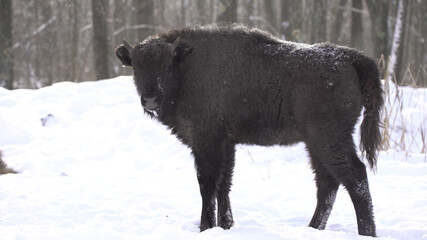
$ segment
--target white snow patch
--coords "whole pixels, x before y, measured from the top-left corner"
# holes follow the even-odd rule
[[[21,174],[0,176],[0,239],[206,239],[367,239],[358,235],[355,213],[347,191],[340,187],[325,231],[319,231],[307,227],[316,206],[316,189],[304,144],[299,144],[293,147],[262,147],[241,145],[237,147],[234,180],[230,198],[236,226],[227,231],[217,228],[200,233],[198,227],[201,209],[201,199],[192,157],[188,148],[180,143],[165,127],[144,115],[131,76],[102,81],[79,83],[61,83],[37,90],[18,90],[10,91],[0,88],[0,148],[3,152],[6,163]],[[380,153],[377,174],[368,173],[379,239],[427,239],[427,167],[424,154],[417,152],[408,154],[395,149]],[[426,110],[415,113],[409,109],[405,114],[412,117],[412,121],[421,122],[426,118]],[[425,110],[427,105],[426,101],[416,101]],[[48,117],[45,127],[40,121],[50,114],[54,117]],[[408,134],[416,134],[407,128]],[[404,98],[412,95],[402,94]],[[410,89],[415,92],[424,90]]]

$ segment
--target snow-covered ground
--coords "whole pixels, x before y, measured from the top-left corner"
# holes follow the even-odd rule
[[[241,145],[237,147],[235,175],[231,196],[235,225],[232,229],[227,231],[216,228],[199,233],[198,225],[201,207],[201,202],[191,154],[166,128],[144,115],[130,76],[95,82],[75,83],[65,82],[37,90],[18,90],[10,91],[0,88],[0,148],[3,152],[6,163],[21,173],[0,176],[0,239],[186,239],[270,239],[367,239],[358,235],[355,214],[350,198],[344,188],[340,190],[326,230],[320,231],[307,227],[315,208],[316,190],[303,143],[292,147],[273,147],[269,148]],[[426,154],[420,154],[421,136],[413,139],[414,152],[395,149],[380,153],[377,173],[368,172],[377,226],[377,233],[381,239],[427,239],[427,171]],[[402,114],[402,119],[414,118],[410,123],[420,123],[426,130],[427,106],[426,90],[405,89],[404,97],[421,96]],[[408,125],[405,131],[408,139],[417,132]],[[400,128],[396,124],[393,134],[399,135]]]

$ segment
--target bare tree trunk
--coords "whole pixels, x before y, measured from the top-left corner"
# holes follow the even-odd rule
[[[79,30],[78,28],[79,24],[78,5],[77,0],[72,0],[72,9],[70,14],[70,18],[72,22],[71,53],[71,65],[69,71],[71,71],[70,77],[71,81],[77,82],[76,75],[78,63],[78,56],[79,36]]]
[[[401,31],[399,39],[400,42],[398,47],[397,54],[395,69],[395,75],[396,79],[400,84],[404,81],[403,77],[405,73],[407,66],[403,66],[406,46],[405,47],[406,42],[405,40],[406,34],[408,29],[406,27],[408,8],[410,4],[411,0],[401,0],[398,2],[403,2],[403,11],[401,21]]]
[[[310,43],[312,40],[312,31],[313,33],[312,27],[313,23],[312,19],[314,14],[313,13],[313,1],[306,0],[302,0],[301,3],[301,8],[302,24],[301,28],[300,41],[306,43]]]
[[[292,32],[291,34],[290,27],[290,13],[289,15],[290,9],[290,2],[285,0],[282,0],[280,6],[281,10],[280,17],[280,27],[281,39],[287,40],[291,40]]]
[[[346,0],[340,0],[338,5],[337,8],[337,12],[335,20],[333,23],[331,35],[331,41],[334,43],[340,43],[340,35],[343,23],[344,16],[344,12],[343,8],[344,8],[346,4]]]
[[[13,89],[13,62],[12,39],[12,0],[2,0],[0,3],[0,64],[0,86],[4,87],[8,89]]]
[[[312,18],[312,27],[311,42],[315,43],[316,42],[322,42],[326,41],[326,5],[324,0],[315,0],[314,2],[314,6]]]
[[[36,1],[34,6],[35,10],[35,21],[37,25],[42,26],[44,25],[52,19],[56,19],[51,25],[47,26],[34,37],[30,40],[35,42],[34,50],[35,54],[33,69],[29,69],[35,74],[29,79],[32,87],[39,88],[52,85],[54,80],[54,75],[53,71],[58,70],[59,66],[59,53],[55,51],[57,37],[54,26],[57,24],[58,20],[54,14],[54,8],[49,1]],[[43,66],[51,66],[48,68]],[[52,53],[56,52],[56,54]]]
[[[244,2],[246,11],[244,13],[243,21],[245,25],[250,26],[248,27],[253,27],[254,25],[252,20],[251,19],[254,15],[254,0],[245,0]]]
[[[282,39],[292,41],[299,42],[301,41],[302,27],[302,5],[301,1],[287,0],[281,0],[281,23],[280,21]]]
[[[374,45],[374,54],[376,58],[380,58],[383,54],[386,58],[389,54],[388,45],[389,40],[388,37],[388,24],[389,10],[390,0],[367,0],[366,2],[368,6],[368,11],[369,9],[372,25],[371,29]]]
[[[413,80],[416,80],[409,77],[405,78],[405,74],[408,69],[412,65],[413,61],[414,60],[409,58],[410,52],[410,50],[413,45],[411,44],[412,36],[410,33],[410,31],[412,24],[412,17],[414,8],[413,3],[415,1],[409,0],[405,1],[406,7],[405,18],[403,28],[403,35],[401,53],[402,54],[399,65],[397,65],[398,68],[400,72],[398,72],[399,75],[401,80],[401,84],[403,85],[414,84]]]
[[[68,67],[66,67],[67,61],[67,56],[70,52],[69,38],[66,36],[70,33],[67,31],[62,33],[58,33],[58,30],[67,25],[65,20],[66,15],[61,12],[66,3],[62,1],[54,1],[52,2],[46,1],[50,3],[48,5],[51,11],[52,18],[58,19],[53,23],[51,27],[47,29],[49,35],[52,35],[48,39],[50,42],[51,59],[50,57],[51,65],[49,66],[57,66],[48,70],[48,77],[46,86],[49,86],[56,82],[67,81],[69,80],[67,75]],[[59,41],[62,44],[58,44]]]
[[[165,13],[166,9],[166,5],[165,0],[159,0],[157,3],[157,7],[154,8],[157,9],[157,14],[153,14],[157,16],[157,17],[156,21],[159,26],[167,28],[168,27],[168,23],[166,19]],[[154,3],[155,5],[155,2]]]
[[[400,79],[400,70],[399,68],[402,56],[401,50],[403,46],[402,41],[404,34],[404,28],[405,22],[404,24],[405,19],[406,5],[405,0],[399,0],[398,11],[394,31],[393,41],[390,55],[389,68],[389,80],[393,80],[393,76],[399,83]]]
[[[186,26],[186,8],[188,4],[188,0],[181,0],[181,26]]]
[[[108,0],[92,0],[92,8],[93,30],[93,46],[95,62],[95,75],[97,80],[101,79],[105,79],[109,78],[109,73],[108,56],[110,52],[108,45],[107,24],[106,26],[107,14]]]
[[[209,3],[210,8],[209,15],[209,23],[213,23],[216,22],[216,16],[217,8],[214,0],[210,0]]]
[[[217,22],[228,23],[233,22],[237,22],[237,0],[219,0],[218,3],[218,11]]]
[[[207,9],[206,4],[208,3],[204,0],[198,0],[197,3],[197,18],[197,23],[204,25],[204,24],[208,23],[208,17],[206,9]]]
[[[124,2],[122,1],[116,0],[118,1],[114,1],[113,18],[113,32],[114,32],[126,26],[126,18],[124,17],[126,12],[125,9]],[[126,39],[127,41],[125,31],[121,31],[123,32],[117,32],[113,37],[113,44],[116,45]]]
[[[155,33],[154,18],[154,4],[153,0],[138,0],[134,2],[137,9],[137,13],[136,18],[137,24],[143,24],[147,26],[141,28],[138,32],[138,41],[142,41],[149,36],[153,35]]]
[[[363,27],[362,20],[362,14],[361,12],[363,8],[362,2],[364,1],[360,0],[352,0],[352,6],[353,10],[351,14],[352,18],[351,31],[351,41],[350,45],[360,50],[364,49]]]
[[[415,55],[415,60],[417,67],[420,67],[419,72],[421,72],[421,77],[418,79],[417,86],[423,87],[427,87],[427,76],[425,70],[427,70],[427,51],[426,53],[427,47],[427,1],[423,1],[419,3],[418,12],[418,24],[417,28],[420,33],[421,38],[417,38],[416,48]]]
[[[275,11],[274,1],[270,0],[266,0],[268,1],[264,1],[264,7],[266,15],[266,20],[268,25],[270,25],[266,27],[272,29],[269,31],[276,33],[280,33],[280,30],[278,26],[278,23]]]

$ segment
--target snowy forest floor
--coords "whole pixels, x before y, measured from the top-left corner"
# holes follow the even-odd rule
[[[346,190],[341,187],[325,231],[320,231],[307,227],[315,208],[316,200],[315,186],[304,144],[288,147],[262,147],[241,145],[237,146],[235,174],[231,195],[235,226],[227,231],[217,228],[200,233],[198,227],[201,203],[192,157],[188,148],[183,145],[164,127],[143,114],[131,77],[120,77],[113,79],[94,82],[76,83],[64,82],[37,90],[18,90],[10,91],[0,88],[0,148],[3,152],[5,162],[20,173],[0,176],[0,239],[202,239],[368,239],[357,235],[356,215]],[[380,152],[377,173],[368,172],[379,239],[427,239],[427,172],[426,153],[421,153],[424,143],[422,139],[426,126],[427,99],[425,89],[402,88],[401,98],[409,98],[410,105],[403,104],[398,117],[390,128],[390,138],[397,139],[405,133],[405,149],[394,139],[392,149]],[[391,98],[387,112],[400,111]],[[405,128],[399,127],[409,119],[411,124]]]

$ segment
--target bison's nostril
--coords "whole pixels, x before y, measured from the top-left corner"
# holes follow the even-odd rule
[[[157,99],[158,101],[159,96],[154,96],[156,97],[144,97],[144,101],[148,104],[151,104],[156,103]]]
[[[150,110],[154,110],[158,108],[159,108],[159,106],[158,101],[160,97],[159,96],[156,96],[152,97],[141,97],[141,104],[146,108]]]

